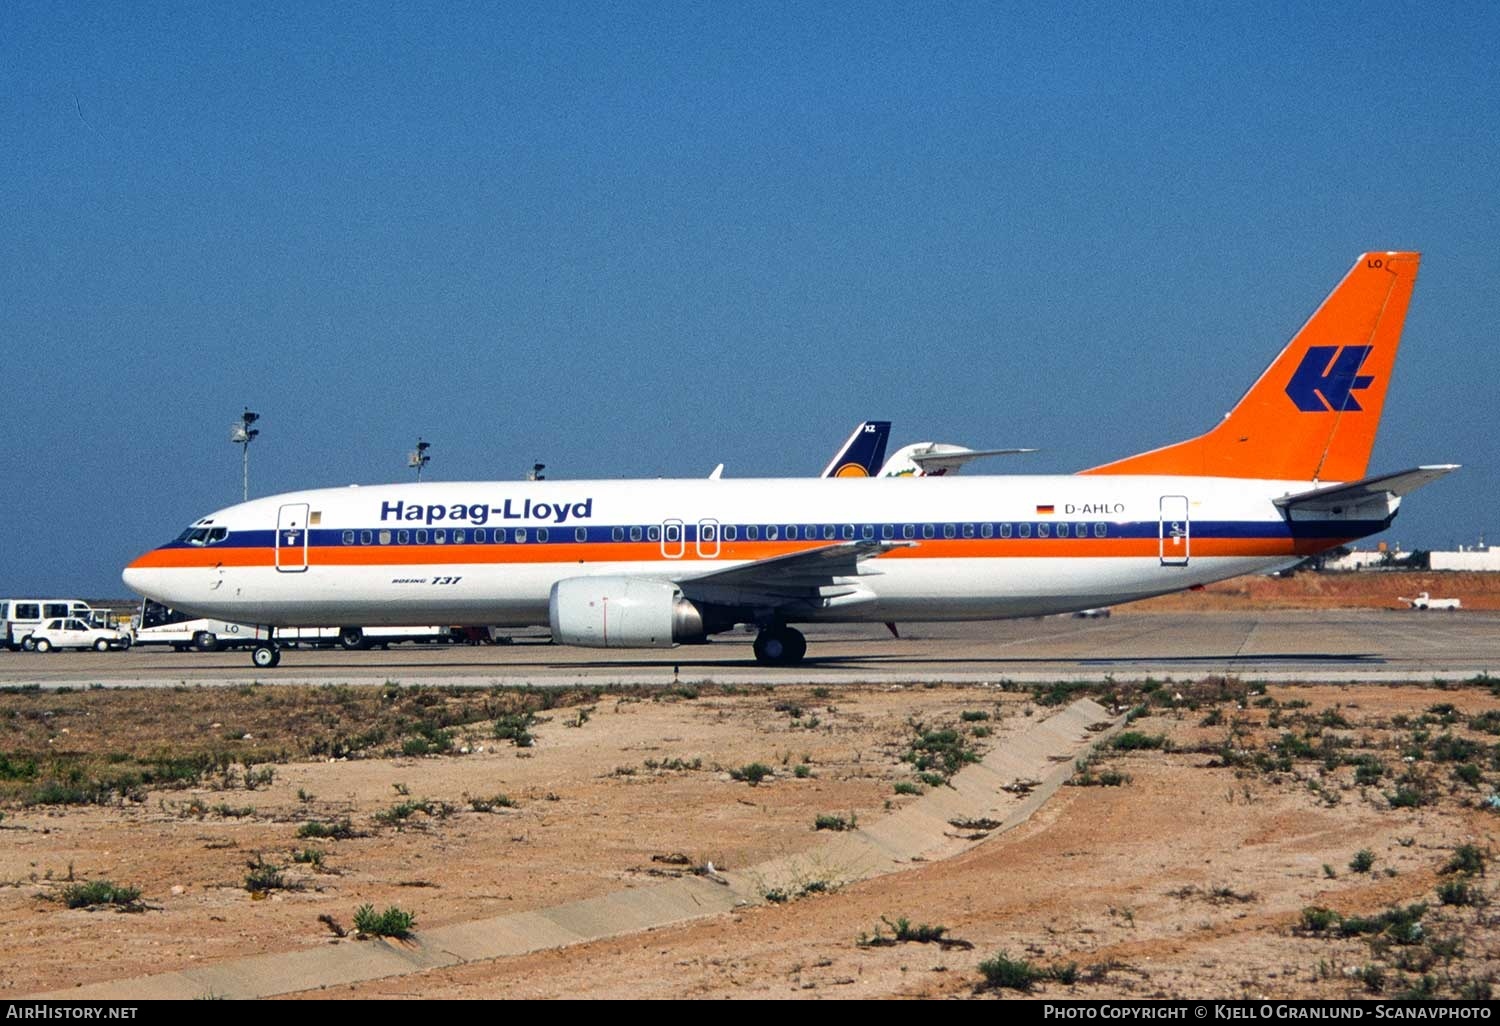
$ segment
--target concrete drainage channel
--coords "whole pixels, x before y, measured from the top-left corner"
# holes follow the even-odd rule
[[[814,883],[831,888],[953,856],[1026,821],[1071,775],[1075,760],[1119,730],[1125,722],[1091,700],[1081,700],[1012,738],[951,778],[950,787],[932,789],[918,800],[868,826],[832,836],[807,852],[708,877],[689,876],[542,910],[500,916],[432,929],[403,942],[381,939],[242,958],[211,966],[83,986],[36,997],[72,1000],[191,999],[209,995],[238,999],[268,997],[401,975],[583,943],[726,913],[741,906],[765,903],[769,894],[797,895]]]

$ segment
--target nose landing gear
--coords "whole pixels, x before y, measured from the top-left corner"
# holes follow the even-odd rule
[[[754,642],[753,648],[757,661],[763,664],[784,666],[795,665],[801,662],[806,652],[806,640],[803,634],[795,629],[785,625],[773,625],[760,631]]]
[[[275,643],[274,628],[269,628],[267,632],[267,639],[262,642],[257,642],[252,651],[252,662],[255,667],[264,669],[273,668],[279,664],[281,657],[279,646]]]

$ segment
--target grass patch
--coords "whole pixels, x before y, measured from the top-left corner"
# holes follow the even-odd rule
[[[847,818],[833,814],[820,814],[815,817],[814,829],[840,832],[856,829],[857,823],[855,815],[851,812]]]

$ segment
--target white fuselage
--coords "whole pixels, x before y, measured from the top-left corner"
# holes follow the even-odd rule
[[[858,572],[814,602],[802,601],[775,614],[788,621],[973,620],[1035,615],[1120,603],[1274,567],[1385,528],[1396,503],[1380,518],[1355,519],[1331,513],[1290,521],[1272,499],[1309,489],[1309,482],[1196,477],[1094,476],[1020,476],[909,480],[701,480],[430,483],[325,489],[282,494],[229,507],[195,523],[181,538],[141,556],[123,574],[130,588],[180,610],[262,625],[385,624],[524,625],[548,623],[548,593],[560,579],[604,575],[658,579],[683,584],[727,568],[848,541],[910,542],[860,563]],[[747,621],[764,599],[743,602]]]

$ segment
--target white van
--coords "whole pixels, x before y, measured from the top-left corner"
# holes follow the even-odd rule
[[[102,610],[95,610],[86,603],[76,599],[43,599],[22,598],[18,599],[0,599],[0,642],[12,651],[22,650],[31,651],[34,647],[31,636],[43,623],[55,619],[80,619],[92,627],[107,626],[107,613]]]

